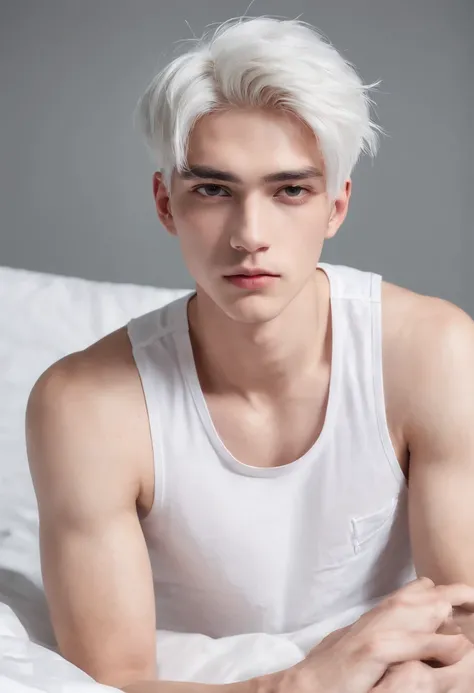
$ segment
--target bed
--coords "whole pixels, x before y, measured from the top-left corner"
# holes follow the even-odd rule
[[[42,583],[39,552],[37,506],[27,462],[24,432],[24,415],[28,395],[36,379],[48,366],[66,354],[83,348],[137,316],[183,295],[186,291],[128,284],[101,282],[0,266],[0,644],[0,693],[96,693],[118,690],[100,684],[59,654],[50,621]],[[360,613],[353,612],[293,634],[275,635],[254,632],[215,640],[203,635],[157,631],[157,660],[161,678],[172,680],[226,683],[285,668],[301,660],[305,652],[328,632],[355,619]]]

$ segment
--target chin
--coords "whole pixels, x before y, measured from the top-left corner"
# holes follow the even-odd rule
[[[268,322],[274,319],[284,310],[286,303],[279,297],[272,296],[256,293],[241,296],[235,299],[231,300],[221,297],[216,303],[222,311],[226,314],[228,318],[236,322],[248,324],[260,324]]]

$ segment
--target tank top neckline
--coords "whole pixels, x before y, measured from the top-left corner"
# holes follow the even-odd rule
[[[340,307],[336,300],[336,280],[332,267],[325,263],[318,263],[318,268],[323,269],[329,281],[330,293],[330,316],[332,331],[331,370],[327,405],[322,430],[314,443],[297,459],[276,467],[258,467],[241,462],[227,448],[215,428],[199,379],[194,358],[189,331],[188,313],[187,309],[189,300],[194,296],[195,292],[188,294],[175,302],[171,319],[175,328],[173,332],[179,364],[185,382],[189,389],[207,435],[220,460],[232,471],[245,476],[262,477],[276,477],[301,470],[318,459],[333,429],[335,416],[340,389],[341,371],[341,358]]]

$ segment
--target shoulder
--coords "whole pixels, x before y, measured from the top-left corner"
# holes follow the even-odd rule
[[[421,358],[425,361],[436,360],[448,348],[462,348],[472,346],[474,321],[466,312],[452,302],[441,298],[420,294],[400,286],[383,281],[382,289],[383,338],[396,341],[396,346],[401,356],[413,361]]]
[[[58,401],[65,405],[93,407],[95,411],[100,408],[119,407],[122,401],[113,395],[128,389],[133,385],[133,360],[130,343],[123,327],[116,331],[107,335],[83,350],[66,355],[47,368],[36,381],[31,391],[28,404],[37,403],[46,406],[54,401]]]
[[[430,416],[429,408],[446,404],[449,391],[455,396],[454,388],[459,387],[461,382],[474,378],[474,320],[458,306],[444,299],[420,294],[387,282],[382,283],[382,335],[384,359],[384,376],[388,385],[387,396],[395,403],[398,418],[405,418],[407,428],[414,422]]]
[[[33,448],[44,447],[47,438],[66,451],[73,447],[84,451],[84,455],[100,457],[102,465],[111,465],[110,473],[120,482],[136,488],[139,496],[143,492],[145,463],[149,458],[149,430],[142,388],[125,328],[120,328],[83,350],[69,354],[53,364],[40,375],[29,394],[26,411],[26,433],[30,459],[43,459],[42,464],[56,455],[53,450],[36,455]]]

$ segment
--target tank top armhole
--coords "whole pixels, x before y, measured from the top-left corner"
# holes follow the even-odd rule
[[[163,458],[163,448],[161,438],[162,429],[159,408],[159,392],[154,389],[155,378],[153,374],[149,372],[147,356],[142,345],[137,345],[133,338],[133,327],[129,323],[127,328],[132,348],[132,352],[139,376],[144,398],[147,415],[150,439],[152,448],[153,464],[153,500],[149,511],[141,521],[146,523],[150,517],[163,507],[165,480]]]
[[[387,419],[383,375],[382,332],[382,276],[372,272],[371,287],[372,357],[373,388],[375,413],[380,441],[386,457],[397,482],[406,481],[401,468],[391,440]]]

